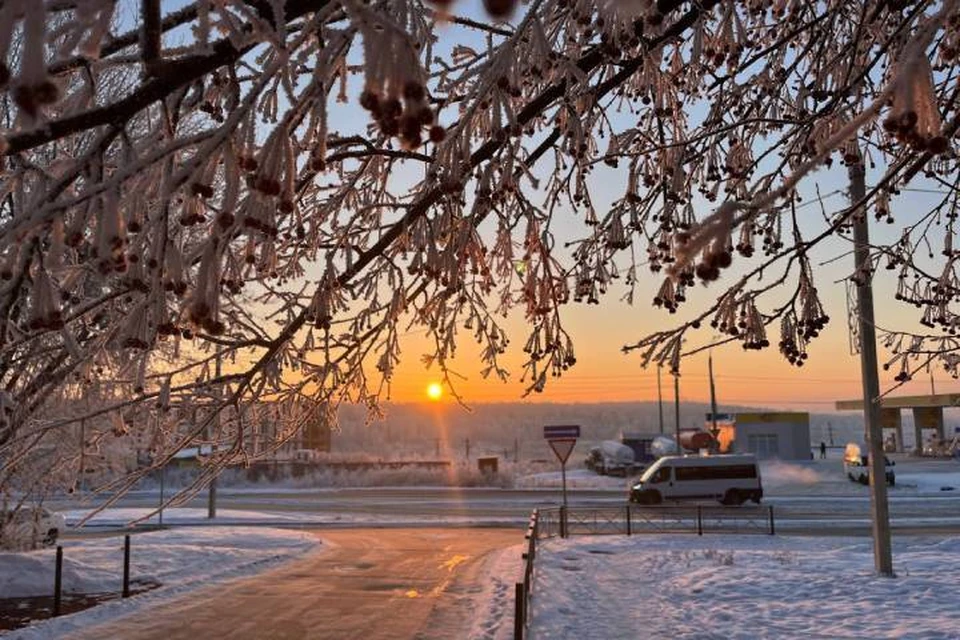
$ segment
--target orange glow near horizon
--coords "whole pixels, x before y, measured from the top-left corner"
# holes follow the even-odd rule
[[[658,394],[656,366],[642,369],[639,350],[626,354],[619,349],[663,321],[655,312],[612,304],[605,308],[570,307],[566,327],[574,339],[577,363],[559,378],[549,378],[544,392],[523,397],[531,376],[523,380],[525,355],[517,345],[524,344],[529,326],[522,319],[512,318],[504,322],[512,343],[498,361],[510,374],[505,383],[492,374],[483,378],[479,344],[471,340],[460,341],[456,358],[448,360],[453,388],[444,390],[468,406],[489,403],[572,403],[657,402]],[[713,349],[718,410],[735,406],[833,413],[836,401],[862,397],[859,357],[851,353],[842,309],[830,309],[833,320],[823,335],[808,345],[809,358],[801,368],[788,364],[774,346],[762,351],[745,351],[736,343]],[[404,354],[393,381],[390,400],[401,403],[436,402],[429,391],[424,399],[423,370],[419,355],[429,353],[434,344],[423,334],[406,335]],[[880,371],[881,392],[896,396],[926,394],[934,387],[937,393],[960,392],[960,385],[942,370],[933,372],[934,383],[928,373],[918,374],[913,381],[896,389],[894,378],[898,370]],[[680,381],[680,402],[710,402],[707,355],[704,351],[683,360]],[[663,403],[673,403],[673,377],[665,369],[660,372]],[[888,354],[880,353],[880,365]]]

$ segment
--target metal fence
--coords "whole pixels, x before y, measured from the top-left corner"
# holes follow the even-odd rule
[[[62,602],[62,578],[63,556],[63,547],[59,545],[56,548],[53,596],[53,603],[52,616],[56,617],[61,614]],[[122,598],[127,598],[131,596],[130,583],[130,534],[124,535],[124,543],[122,589],[121,592]]]
[[[530,611],[534,578],[533,574],[538,540],[546,538],[604,534],[627,535],[665,533],[702,534],[709,533],[761,534],[775,535],[775,523],[773,507],[732,507],[693,505],[672,505],[638,506],[628,504],[623,506],[599,505],[583,505],[534,509],[525,535],[526,549],[522,556],[524,563],[521,581],[515,583],[514,639],[523,640]]]
[[[522,577],[521,581],[515,584],[514,640],[522,640],[526,626],[529,610],[529,605],[532,593],[534,564],[539,536],[539,510],[535,508],[532,513],[525,537],[526,543],[526,550],[522,555],[524,562]]]
[[[565,507],[544,508],[539,510],[538,534],[541,538],[610,534],[627,535],[661,533],[691,533],[775,534],[775,521],[773,507],[730,507],[702,505],[671,505],[639,506],[629,505],[581,505]]]

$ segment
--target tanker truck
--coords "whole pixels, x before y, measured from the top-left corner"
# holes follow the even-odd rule
[[[710,450],[714,443],[714,438],[710,433],[700,430],[682,430],[680,433],[680,443],[684,450],[696,452],[705,449]]]
[[[614,475],[625,476],[633,472],[635,464],[635,456],[632,448],[614,440],[605,440],[598,446],[591,448],[585,462],[586,467],[601,475]]]
[[[682,430],[679,436],[682,452],[698,452],[704,449],[710,450],[714,443],[714,439],[711,434],[705,431],[695,430]],[[675,439],[665,436],[659,436],[654,438],[651,446],[651,453],[657,458],[670,455],[678,455]]]

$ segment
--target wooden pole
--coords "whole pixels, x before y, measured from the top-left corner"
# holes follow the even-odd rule
[[[717,409],[715,389],[712,361],[712,351],[708,358],[708,367],[710,390],[712,429],[712,434],[714,438],[714,443],[713,447],[715,450],[719,448],[718,439],[719,432],[717,424]]]
[[[674,375],[675,415],[675,437],[676,441],[677,455],[682,455],[682,447],[680,441],[680,407],[679,384],[679,374]]]
[[[880,400],[872,287],[872,273],[867,212],[862,209],[853,215],[855,268],[857,276],[857,305],[859,321],[861,371],[863,388],[865,427],[869,452],[869,475],[875,568],[879,575],[893,577],[891,538],[882,433],[880,418]],[[865,169],[862,160],[849,166],[850,196],[853,203],[860,202],[865,196]]]
[[[661,382],[661,368],[658,364],[657,369],[657,380],[658,398],[659,420],[659,431],[662,436],[664,433],[664,423],[663,402]]]

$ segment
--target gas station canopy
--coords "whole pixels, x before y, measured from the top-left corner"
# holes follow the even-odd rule
[[[880,420],[882,428],[894,430],[893,450],[900,452],[904,450],[901,410],[908,409],[912,410],[914,421],[914,439],[916,450],[924,450],[923,429],[932,429],[935,433],[932,446],[944,443],[946,435],[944,424],[943,411],[945,407],[960,407],[960,393],[912,396],[886,397],[880,399]],[[835,404],[836,410],[863,411],[864,403],[862,399],[837,401]]]
[[[917,396],[881,397],[881,408],[904,409],[935,407],[955,407],[960,406],[960,393],[953,393],[949,394],[923,395]],[[846,400],[836,401],[835,405],[837,410],[863,411],[863,399],[857,400]]]

